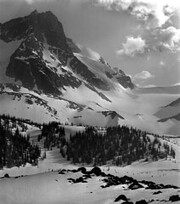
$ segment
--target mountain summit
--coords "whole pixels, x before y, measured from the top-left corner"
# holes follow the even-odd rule
[[[113,75],[117,74],[108,66],[106,66],[106,72],[102,73],[102,70],[92,70],[92,66],[89,66],[80,56],[76,56],[78,50],[79,54],[82,52],[76,48],[76,54],[74,52],[75,47],[77,48],[73,41],[65,36],[62,24],[59,21],[55,15],[50,11],[39,13],[35,10],[30,15],[14,19],[0,25],[0,39],[8,43],[14,41],[20,41],[20,45],[11,56],[6,72],[6,75],[16,80],[14,81],[20,81],[24,87],[48,94],[59,95],[68,87],[78,88],[83,83],[92,88],[91,89],[109,90],[113,87],[109,84],[109,80],[114,80]],[[133,88],[134,86],[129,78],[125,74],[114,78],[117,78],[117,82],[126,88]],[[89,60],[92,65],[93,59],[88,59]],[[103,62],[99,60],[99,65]]]

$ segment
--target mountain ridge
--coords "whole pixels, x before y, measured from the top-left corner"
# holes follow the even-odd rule
[[[24,17],[16,18],[2,24],[1,25],[0,39],[6,42],[10,42],[14,40],[23,40],[11,57],[6,72],[7,76],[15,79],[21,81],[23,85],[27,88],[33,89],[36,85],[39,90],[49,94],[62,94],[62,89],[65,89],[65,86],[71,86],[77,88],[82,84],[84,79],[89,85],[102,90],[110,90],[108,82],[95,74],[80,60],[73,53],[80,51],[71,39],[66,37],[62,25],[54,14],[50,11],[39,13],[35,11],[29,15]],[[128,80],[129,86],[126,84],[125,88],[133,88],[132,82],[124,74],[123,79],[117,81],[122,85],[126,83],[124,81]],[[52,61],[56,61],[56,67],[45,58],[44,52],[49,52],[49,55]],[[58,71],[63,69],[63,66],[67,66],[71,69],[65,74],[57,74]],[[82,80],[79,80],[77,76],[80,76]],[[50,66],[50,70],[46,68]],[[73,74],[78,75],[73,77]],[[102,58],[100,62],[103,62]]]

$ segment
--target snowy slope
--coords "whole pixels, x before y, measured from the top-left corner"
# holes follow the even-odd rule
[[[180,98],[177,98],[177,99],[173,101],[169,104],[165,106],[161,107],[161,109],[156,113],[154,114],[157,116],[161,119],[168,118],[173,118],[173,116],[178,115],[179,112],[180,114]]]
[[[67,88],[63,91],[63,95],[59,97],[48,96],[44,94],[40,94],[22,87],[17,89],[10,85],[1,85],[1,95],[0,99],[1,103],[0,112],[3,113],[33,120],[37,122],[45,122],[57,120],[63,123],[69,123],[99,126],[117,125],[118,124],[132,126],[151,132],[161,134],[179,134],[178,121],[174,120],[163,122],[156,122],[161,119],[158,115],[154,114],[158,112],[162,106],[166,106],[174,100],[174,101],[180,96],[177,94],[148,94],[150,93],[142,94],[138,94],[129,90],[123,89],[122,86],[117,84],[115,89],[111,92],[107,91],[101,91],[110,101],[104,99],[97,93],[90,89],[86,85],[82,84],[79,88]],[[162,109],[164,114],[171,116],[178,110],[178,104],[175,107],[169,106]],[[112,118],[111,115],[107,115],[101,114],[105,111],[114,111],[123,118],[118,117]]]
[[[161,193],[157,195],[153,194],[159,190],[146,190],[145,188],[133,190],[126,189],[128,185],[127,184],[123,185],[111,186],[108,188],[101,188],[101,185],[104,185],[103,177],[99,176],[93,176],[89,179],[87,179],[87,183],[80,183],[74,184],[69,182],[68,179],[69,178],[75,179],[84,175],[80,172],[76,173],[66,171],[64,175],[61,175],[56,172],[41,174],[35,176],[31,176],[14,179],[5,179],[1,180],[0,190],[1,203],[18,204],[34,203],[41,204],[41,203],[46,204],[50,203],[53,204],[61,203],[63,204],[67,203],[76,204],[84,202],[88,204],[112,204],[119,195],[124,195],[131,201],[135,202],[143,199],[154,204],[163,203],[161,202],[172,203],[168,202],[171,195],[179,195],[178,189],[164,189],[160,191]],[[2,186],[6,186],[3,189]],[[118,203],[122,203],[122,199],[121,201]]]

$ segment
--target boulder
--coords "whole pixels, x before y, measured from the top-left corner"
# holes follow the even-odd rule
[[[136,204],[148,204],[146,200],[139,200],[141,201],[137,201]]]
[[[101,174],[102,173],[100,168],[99,167],[95,167],[90,171],[91,175],[93,172],[96,176],[100,176]]]
[[[180,201],[180,196],[178,195],[172,195],[171,197],[170,195],[169,201],[173,202]]]
[[[122,194],[118,196],[114,201],[115,202],[124,201],[128,201],[127,197],[124,195]]]

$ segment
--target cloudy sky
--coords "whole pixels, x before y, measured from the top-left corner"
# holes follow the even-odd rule
[[[165,86],[180,83],[180,0],[15,0],[0,0],[0,22],[2,23],[12,18],[26,15],[35,9],[42,11],[50,10],[56,15],[63,25],[66,35],[71,38],[77,43],[84,45],[100,53],[112,67],[119,67],[132,77],[133,81],[141,86],[158,85]]]

